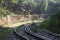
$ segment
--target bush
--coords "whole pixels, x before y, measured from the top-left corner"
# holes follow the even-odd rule
[[[60,34],[60,10],[59,12],[52,16],[48,19],[41,23],[40,27],[42,27],[42,28],[52,32],[55,33]]]
[[[34,29],[36,32],[41,29],[45,29],[54,33],[60,34],[60,10],[59,12],[52,16],[46,19],[41,23],[40,24],[36,29],[36,26],[34,26]]]

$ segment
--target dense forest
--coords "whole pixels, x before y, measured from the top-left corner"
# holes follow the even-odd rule
[[[59,4],[60,1],[58,0],[0,0],[0,17],[4,16],[8,14],[14,14],[12,13],[17,14],[24,14],[22,15],[31,14],[54,14],[59,7],[60,7],[60,2]]]

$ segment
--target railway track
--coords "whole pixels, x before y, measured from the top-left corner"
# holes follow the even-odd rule
[[[22,40],[43,40],[43,39],[36,37],[25,32],[25,29],[26,25],[21,26],[20,28],[18,28],[15,30],[14,31],[15,34],[22,38]]]
[[[29,32],[30,28],[29,25],[31,24],[27,24],[23,25],[19,27],[15,30],[14,29],[14,34],[15,34],[17,39],[20,40],[60,40],[60,38],[47,32],[43,30],[39,31],[38,34],[38,35],[31,34],[31,32]]]
[[[39,32],[35,33],[34,32],[30,30],[31,26],[29,27],[30,26],[26,27],[25,26],[25,31],[30,34],[39,38],[46,40],[60,40],[60,37],[47,32],[44,30],[40,30]]]

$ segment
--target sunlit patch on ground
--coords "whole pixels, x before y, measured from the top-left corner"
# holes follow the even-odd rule
[[[33,21],[27,21],[25,22],[19,22],[10,24],[6,25],[8,24],[3,25],[3,27],[11,27],[9,28],[14,27],[15,27],[25,24],[29,23],[33,23]],[[41,20],[34,20],[34,22],[42,22],[44,20],[39,21]]]

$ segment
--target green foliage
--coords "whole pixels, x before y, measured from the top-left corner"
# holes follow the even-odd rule
[[[0,18],[8,14],[9,14],[11,13],[7,10],[6,9],[5,7],[1,6],[0,9]]]
[[[50,18],[45,19],[42,23],[41,23],[39,27],[41,28],[39,29],[47,28],[45,27],[49,26],[50,22]]]
[[[6,38],[6,34],[12,30],[12,28],[4,28],[4,27],[0,26],[0,29],[1,31],[0,31],[0,40],[4,40]],[[2,30],[1,29],[2,29]]]
[[[32,23],[32,28],[30,29],[34,32],[37,32],[39,30],[39,26],[34,23]]]
[[[6,13],[7,15],[7,10],[5,8],[1,7],[0,8],[0,18],[4,16]]]
[[[60,11],[59,11],[55,14],[57,15],[52,16],[50,19],[50,25],[49,26],[51,27],[47,27],[47,31],[48,30],[52,32],[60,34],[60,30],[59,32],[60,28]]]
[[[12,0],[12,3],[18,3],[18,0]]]
[[[45,0],[46,2],[45,10],[49,9],[48,8],[48,0]]]
[[[50,17],[49,17],[46,19],[41,23],[40,24],[37,28],[36,24],[35,27],[33,24],[33,31],[36,32],[40,30],[40,29],[44,29],[54,33],[60,34],[60,9],[56,14]]]
[[[3,14],[4,15],[6,14],[6,9],[8,12],[12,12],[16,14],[24,14],[25,15],[25,14],[38,14],[38,13],[40,14],[40,13],[44,13],[46,9],[47,10],[48,9],[48,3],[49,3],[49,0],[0,0],[0,7],[2,7],[2,8],[0,8],[0,13],[1,15]],[[1,12],[4,12],[1,14]],[[1,10],[1,9],[3,9]],[[8,14],[10,14],[8,13]],[[57,1],[57,0],[56,0]],[[55,9],[56,9],[56,8]]]
[[[13,12],[17,14],[17,13],[21,14],[21,12],[25,12],[22,14],[28,13],[26,14],[30,14],[33,10],[37,9],[34,7],[40,6],[38,5],[43,6],[43,4],[42,0],[0,0],[0,6],[2,6],[2,7],[7,9],[5,10],[11,11],[9,12]],[[44,1],[45,0],[43,0],[43,1]],[[47,7],[46,6],[46,8],[47,8]],[[3,10],[4,10],[4,9],[3,9]]]
[[[44,21],[40,24],[40,28],[41,26],[42,28],[52,32],[55,33],[56,33],[60,34],[60,11],[59,11],[54,15],[52,16],[48,19]]]

